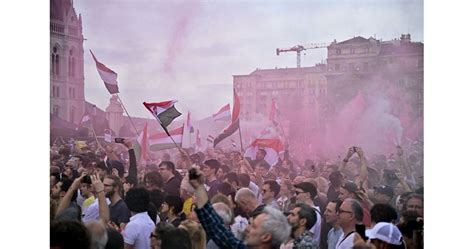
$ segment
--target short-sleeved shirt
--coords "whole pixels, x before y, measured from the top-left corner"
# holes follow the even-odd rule
[[[110,215],[110,220],[112,221],[120,227],[120,223],[128,223],[130,219],[131,215],[131,214],[128,208],[123,199],[120,199],[118,202],[113,205],[111,204],[109,205]]]
[[[146,212],[142,212],[134,215],[130,219],[130,221],[125,227],[123,234],[124,241],[126,244],[133,245],[134,249],[150,249],[150,235],[153,231],[155,229],[155,225],[151,219]]]

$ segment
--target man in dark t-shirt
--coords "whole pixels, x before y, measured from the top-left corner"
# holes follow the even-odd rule
[[[165,195],[172,195],[179,196],[180,187],[182,178],[178,172],[176,172],[174,163],[170,161],[164,161],[159,164],[159,172],[161,175],[165,183],[164,184],[163,188]]]
[[[217,171],[219,170],[220,166],[220,162],[214,159],[210,159],[205,161],[203,166],[202,169],[204,174],[206,178],[206,184],[208,187],[207,191],[210,199],[211,198],[218,193],[217,192],[219,186],[221,182],[216,178]]]

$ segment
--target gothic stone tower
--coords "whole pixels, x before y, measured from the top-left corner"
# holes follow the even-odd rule
[[[74,9],[72,0],[50,0],[50,97],[50,113],[57,116],[62,119],[75,124],[79,123],[85,109],[84,86],[84,55],[83,46],[82,23],[81,16],[76,14]]]

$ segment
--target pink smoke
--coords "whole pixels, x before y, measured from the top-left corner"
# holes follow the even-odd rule
[[[176,22],[169,39],[168,40],[166,50],[166,55],[165,59],[163,63],[163,67],[162,71],[169,75],[173,74],[177,58],[181,55],[186,44],[189,33],[189,25],[195,16],[198,11],[201,4],[199,1],[190,1],[178,6],[178,10],[176,14]]]

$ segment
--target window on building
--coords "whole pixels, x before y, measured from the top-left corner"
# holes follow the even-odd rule
[[[351,54],[355,54],[355,48],[350,48],[350,52]]]
[[[59,108],[61,108],[57,105],[56,104],[53,108],[53,114],[54,116],[58,116],[59,114]]]
[[[365,47],[364,50],[365,53],[369,53],[369,47]]]
[[[72,48],[69,52],[68,65],[68,73],[69,77],[74,77],[75,75],[75,57],[73,49]]]
[[[341,49],[336,49],[336,54],[339,55],[341,54]]]
[[[56,45],[55,47],[54,45],[53,50],[51,57],[51,64],[52,72],[54,76],[59,76],[59,62],[60,64],[59,57],[59,49]]]

